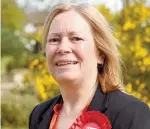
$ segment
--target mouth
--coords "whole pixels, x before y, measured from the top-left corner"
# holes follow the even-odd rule
[[[75,65],[79,63],[76,61],[65,61],[63,62],[58,62],[54,65],[59,66],[64,66]]]

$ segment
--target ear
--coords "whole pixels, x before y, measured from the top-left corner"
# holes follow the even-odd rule
[[[100,53],[99,52],[98,58],[98,62],[97,60],[98,64],[102,64],[103,65],[104,64],[105,56],[104,54]]]

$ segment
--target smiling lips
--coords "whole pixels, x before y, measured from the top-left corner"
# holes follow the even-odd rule
[[[70,65],[74,65],[78,63],[77,61],[58,61],[56,64],[56,66],[63,66]]]

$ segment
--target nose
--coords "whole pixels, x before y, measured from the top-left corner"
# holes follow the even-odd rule
[[[61,43],[59,45],[56,53],[61,54],[71,53],[72,52],[71,45],[71,44],[68,38],[66,37],[64,38],[62,38]]]

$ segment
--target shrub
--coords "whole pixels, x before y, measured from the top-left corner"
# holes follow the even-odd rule
[[[26,94],[18,94],[7,91],[8,92],[3,92],[2,95],[1,112],[2,110],[1,114],[2,122],[1,120],[2,127],[9,127],[13,128],[24,127],[28,127],[28,121],[30,112],[31,112],[35,105],[37,105],[39,102],[35,96],[34,95]]]

